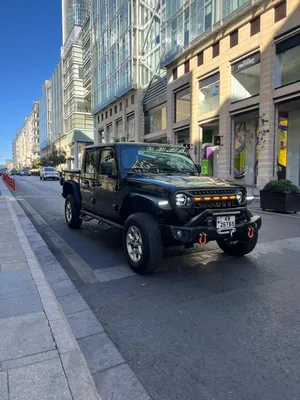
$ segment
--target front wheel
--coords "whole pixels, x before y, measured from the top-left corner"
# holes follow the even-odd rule
[[[72,194],[69,194],[66,199],[65,204],[65,218],[68,226],[72,229],[78,229],[81,227],[82,221],[80,217],[80,207],[79,205]]]
[[[256,246],[258,239],[258,233],[259,232],[255,231],[253,238],[249,239],[246,241],[232,241],[228,239],[221,239],[217,240],[217,243],[222,251],[227,254],[231,256],[237,257],[241,257],[248,254],[252,252]]]
[[[150,214],[142,213],[136,213],[129,216],[125,223],[124,232],[124,245],[125,251],[129,264],[134,271],[140,274],[147,274],[154,271],[158,267],[161,262],[162,254],[162,240],[160,231],[157,222]]]

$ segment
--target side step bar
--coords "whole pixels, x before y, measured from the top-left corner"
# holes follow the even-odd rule
[[[110,227],[114,227],[119,229],[123,229],[123,226],[117,223],[111,221],[85,210],[82,210],[80,216],[80,217],[83,221],[87,222],[93,219],[95,219],[110,226]]]

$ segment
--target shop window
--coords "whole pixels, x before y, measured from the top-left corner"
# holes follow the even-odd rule
[[[166,129],[167,125],[167,108],[166,104],[163,104],[150,110],[146,112],[145,113],[144,118],[145,116],[145,134],[149,134],[155,132],[161,131]]]
[[[107,142],[112,142],[113,138],[113,129],[112,124],[111,124],[107,126]]]
[[[217,43],[215,43],[212,47],[212,57],[214,58],[218,56],[219,56],[220,50],[219,42]]]
[[[191,104],[190,87],[183,89],[175,93],[175,122],[179,122],[187,119],[190,118],[190,102]]]
[[[220,78],[220,74],[218,73],[199,81],[199,102],[200,114],[204,114],[218,109],[219,105],[219,98]]]
[[[234,32],[230,34],[230,48],[235,47],[238,43],[238,30],[234,31]]]
[[[127,121],[128,139],[129,141],[132,140],[134,141],[135,139],[135,118],[134,114],[130,114],[132,115],[127,116]]]
[[[281,42],[276,45],[276,69],[275,86],[276,88],[287,85],[300,80],[300,33],[291,37],[286,40]]]
[[[260,17],[259,17],[255,19],[250,22],[250,35],[253,36],[258,33],[260,32]]]
[[[277,145],[277,173],[278,179],[286,179],[287,159],[287,153],[288,143],[287,145],[288,137],[288,113],[280,112],[278,118],[278,127],[277,134],[278,138]]]
[[[190,69],[190,67],[189,60],[185,62],[184,65],[184,72],[185,74],[189,73]]]
[[[232,96],[232,102],[233,102],[248,98],[259,94],[260,90],[260,52],[252,56],[245,59],[233,65],[232,66],[231,86]]]
[[[198,67],[202,65],[203,65],[204,60],[204,56],[202,51],[201,54],[200,52],[197,56],[197,63]]]
[[[284,0],[284,2],[280,4],[274,8],[274,15],[275,23],[285,18],[286,16],[286,3]]]
[[[116,121],[116,137],[118,138],[122,138],[124,135],[123,121],[124,120],[120,119]]]

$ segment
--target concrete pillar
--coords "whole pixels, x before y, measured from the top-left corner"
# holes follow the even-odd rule
[[[78,167],[78,162],[79,154],[78,143],[76,140],[74,143],[74,168],[77,169]]]

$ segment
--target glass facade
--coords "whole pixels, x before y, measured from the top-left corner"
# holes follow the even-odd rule
[[[248,0],[166,0],[166,20],[162,30],[166,39],[162,43],[162,53],[163,63],[171,61],[175,57],[177,53],[186,48],[197,38],[209,31],[224,18],[228,17],[234,12],[242,6],[251,2]]]
[[[145,134],[149,134],[155,132],[161,131],[166,129],[167,127],[167,108],[166,104],[163,104],[148,111],[144,113],[145,121]]]
[[[281,42],[276,45],[276,79],[275,86],[276,88],[290,84],[294,82],[300,81],[300,34],[297,34],[286,40]]]
[[[51,100],[52,122],[52,136],[51,141],[56,141],[63,133],[64,126],[63,103],[63,83],[62,68],[62,64],[60,61],[55,69],[50,80],[51,84]]]
[[[259,94],[260,90],[260,54],[259,53],[247,58],[232,66],[231,86],[232,94],[232,102],[233,102],[248,98]]]
[[[51,122],[50,116],[51,110],[51,88],[50,81],[46,81],[43,86],[42,93],[41,97],[39,101],[39,124],[40,146],[41,151],[46,148],[50,144]]]
[[[160,28],[160,0],[145,0],[141,1],[125,0],[92,0],[91,18],[92,46],[91,64],[92,76],[92,109],[94,114],[104,108],[109,104],[126,93],[132,88],[137,89],[146,87],[153,75],[158,72],[160,64],[160,45],[161,41]]]
[[[87,15],[88,10],[89,6],[89,0],[63,0],[62,5],[62,12],[63,34],[63,44],[64,44],[72,30],[72,28],[76,25],[82,26]]]
[[[190,118],[191,98],[190,91],[190,87],[183,89],[175,93],[175,122],[178,122],[183,121],[189,118]]]
[[[199,81],[199,104],[200,114],[204,114],[218,109],[219,105],[220,80],[220,74],[218,73],[205,79]]]

